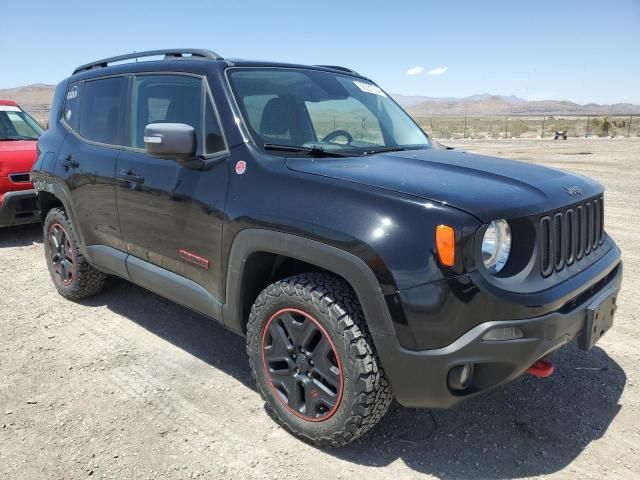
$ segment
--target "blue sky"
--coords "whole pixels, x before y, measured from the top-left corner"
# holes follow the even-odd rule
[[[529,99],[564,99],[585,103],[640,102],[640,0],[579,1],[565,0],[528,2],[516,1],[375,1],[323,0],[315,2],[267,0],[257,1],[228,0],[224,2],[185,0],[108,0],[97,2],[89,0],[0,0],[0,89],[32,83],[55,83],[69,75],[75,66],[99,58],[140,50],[173,47],[197,47],[213,49],[225,57],[245,58],[348,66],[372,78],[390,93],[460,97],[480,93],[513,94]]]

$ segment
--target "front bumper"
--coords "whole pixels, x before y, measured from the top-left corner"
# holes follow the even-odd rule
[[[3,194],[0,198],[0,227],[33,223],[36,223],[40,221],[36,198],[36,192],[32,189],[26,190],[14,191]]]
[[[401,346],[396,336],[373,333],[374,341],[386,373],[398,402],[407,407],[450,408],[468,398],[510,381],[520,375],[535,362],[565,345],[580,334],[587,320],[587,310],[595,298],[605,292],[617,292],[620,288],[622,277],[622,263],[618,261],[602,276],[595,279],[592,284],[557,310],[534,318],[510,321],[504,320],[484,322],[474,327],[445,347],[427,350],[411,350]],[[462,392],[454,392],[448,388],[447,375],[452,367],[469,363],[474,364],[475,372],[470,387]],[[523,338],[504,341],[486,341],[481,338],[493,327],[520,327],[524,334]]]

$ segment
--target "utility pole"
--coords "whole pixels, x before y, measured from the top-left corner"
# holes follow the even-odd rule
[[[589,137],[590,119],[590,115],[588,115],[587,124],[585,135],[585,138],[587,138]]]
[[[630,138],[630,131],[632,120],[632,115],[631,113],[629,117],[628,132],[627,137]]]
[[[543,114],[542,131],[541,138],[544,138],[544,133],[545,125],[546,113],[544,116]]]
[[[505,139],[509,138],[508,137],[508,121],[509,117],[507,115],[505,122]]]
[[[465,114],[464,121],[464,131],[463,138],[466,139],[467,137],[467,117]]]

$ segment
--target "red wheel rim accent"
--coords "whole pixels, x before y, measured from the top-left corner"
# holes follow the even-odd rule
[[[64,286],[67,287],[76,279],[76,257],[75,250],[71,243],[70,237],[65,228],[60,223],[55,223],[50,226],[48,233],[49,260],[50,260],[55,273]]]
[[[266,323],[262,333],[261,352],[264,370],[274,395],[284,407],[297,417],[307,421],[316,422],[326,421],[333,416],[339,407],[341,402],[343,391],[343,377],[341,363],[334,344],[323,326],[313,317],[309,314],[301,310],[293,308],[286,308],[278,311],[272,315]],[[274,384],[273,376],[269,367],[265,353],[265,341],[268,336],[272,322],[284,314],[292,314],[304,317],[304,319],[310,321],[320,333],[322,337],[322,341],[326,341],[330,347],[335,361],[338,372],[338,380],[339,384],[335,404],[327,412],[322,412],[322,416],[309,416],[302,413],[291,406],[283,397],[281,393]]]

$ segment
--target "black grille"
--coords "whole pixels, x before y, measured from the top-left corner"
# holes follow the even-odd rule
[[[10,174],[9,177],[12,182],[16,183],[20,183],[29,182],[30,180],[30,174],[28,173],[17,173],[13,174]]]
[[[565,267],[579,261],[592,252],[598,249],[604,240],[604,210],[603,197],[592,199],[584,203],[550,215],[540,218],[539,229],[540,240],[539,244],[541,273],[545,277],[551,275],[553,271],[560,271]]]

